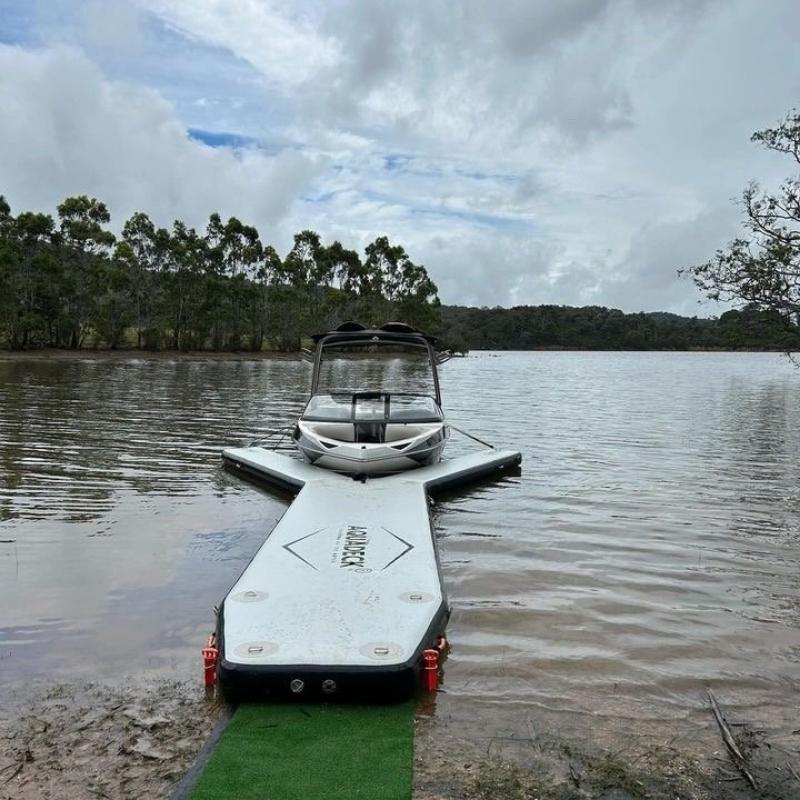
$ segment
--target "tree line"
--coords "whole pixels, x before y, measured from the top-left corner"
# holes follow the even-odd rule
[[[378,325],[389,319],[402,319],[422,328],[435,329],[439,320],[438,289],[423,266],[413,262],[402,247],[381,236],[365,248],[364,256],[337,241],[324,246],[318,233],[306,229],[295,235],[292,249],[282,258],[273,246],[263,243],[256,228],[232,217],[226,221],[213,213],[201,232],[177,220],[170,229],[157,226],[146,213],[136,212],[124,224],[119,238],[109,230],[110,214],[104,202],[84,195],[66,198],[57,208],[57,220],[47,213],[23,212],[14,217],[7,201],[0,194],[0,342],[12,349],[47,347],[79,349],[89,347],[191,350],[299,350],[302,337],[351,318]]]
[[[725,312],[717,319],[690,318],[664,312],[630,313],[598,306],[576,307],[541,305],[509,308],[475,308],[452,306],[442,306],[441,337],[452,348],[460,351],[480,350],[580,349],[619,350],[749,349],[787,351],[800,350],[800,327],[778,311],[751,306]]]

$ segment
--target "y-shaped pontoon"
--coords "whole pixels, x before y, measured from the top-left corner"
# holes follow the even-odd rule
[[[449,614],[429,512],[429,496],[502,474],[521,463],[519,452],[486,450],[388,477],[358,479],[326,470],[260,447],[225,449],[223,459],[228,468],[298,495],[222,603],[217,619],[218,677],[227,694],[364,697],[405,695],[414,690],[422,666],[424,651],[435,647],[443,633]]]

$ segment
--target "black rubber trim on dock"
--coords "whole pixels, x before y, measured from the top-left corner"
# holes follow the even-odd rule
[[[294,480],[269,473],[262,469],[259,469],[222,454],[223,466],[236,473],[240,473],[248,477],[256,483],[266,484],[275,487],[292,495],[298,494],[305,484],[302,480]]]
[[[466,471],[447,474],[438,478],[432,478],[424,484],[427,493],[434,496],[441,493],[446,493],[459,487],[474,483],[493,476],[498,476],[504,472],[518,471],[522,458],[521,454],[515,453],[506,460],[487,464],[477,467],[473,467]]]
[[[217,621],[217,640],[219,644],[219,663],[217,675],[220,687],[226,698],[233,702],[291,699],[300,702],[323,700],[330,702],[398,702],[410,698],[419,689],[423,650],[434,647],[439,637],[443,635],[450,615],[450,608],[444,597],[425,635],[410,658],[402,664],[368,666],[318,665],[252,665],[229,662],[224,656],[224,604],[220,609]],[[324,680],[334,680],[338,689],[332,694],[323,693],[321,686]],[[301,694],[291,692],[290,685],[295,678],[304,681],[306,688]]]
[[[452,474],[446,474],[438,478],[433,478],[424,483],[426,492],[431,495],[448,492],[462,486],[479,481],[506,471],[518,470],[522,460],[521,453],[515,453],[505,461],[491,463]],[[234,472],[247,477],[254,482],[269,485],[295,495],[304,487],[304,481],[286,478],[249,465],[223,454],[222,458],[224,466]],[[381,476],[373,480],[381,480],[391,476]]]

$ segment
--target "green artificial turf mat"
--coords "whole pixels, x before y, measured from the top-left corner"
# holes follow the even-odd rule
[[[319,705],[244,705],[239,708],[223,734],[190,796],[191,800],[351,800],[410,800],[412,788],[412,766],[414,706],[411,702],[391,706]]]

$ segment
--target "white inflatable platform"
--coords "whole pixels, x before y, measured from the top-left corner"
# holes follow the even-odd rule
[[[218,616],[219,680],[226,694],[366,697],[410,694],[416,685],[423,649],[433,647],[443,632],[449,615],[429,513],[428,495],[493,475],[520,464],[519,452],[487,450],[387,477],[361,480],[331,472],[259,447],[225,449],[223,459],[228,468],[299,494],[223,601]]]

